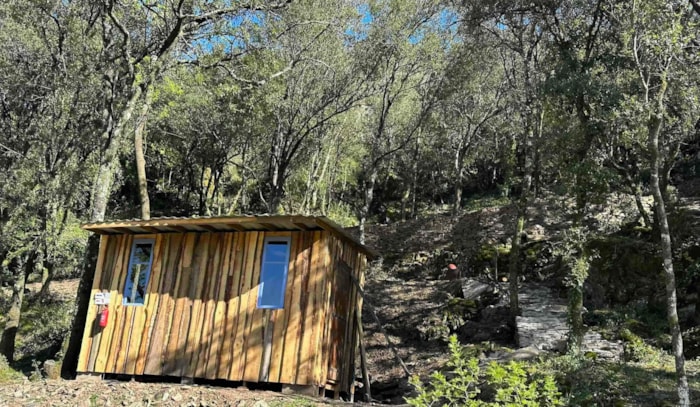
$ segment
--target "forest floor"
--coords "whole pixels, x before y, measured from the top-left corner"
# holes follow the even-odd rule
[[[464,275],[474,277],[477,272],[477,260],[483,257],[484,248],[503,245],[508,241],[514,210],[499,199],[482,199],[458,217],[441,213],[385,225],[374,225],[368,228],[368,244],[382,253],[385,260],[381,267],[373,267],[367,274],[365,305],[363,319],[373,399],[379,403],[402,404],[412,392],[407,376],[394,355],[394,348],[411,373],[425,379],[432,373],[443,368],[447,360],[446,334],[438,329],[445,323],[445,304],[459,292],[459,283],[449,275],[447,264],[456,263]],[[269,391],[199,385],[88,380],[67,381],[38,379],[36,373],[33,380],[22,378],[8,381],[0,387],[0,405],[169,406],[303,406],[334,404],[339,402],[284,395]],[[545,355],[532,362],[559,377],[565,397],[573,405],[665,405],[672,402],[675,393],[672,361],[664,351],[648,347],[654,357],[637,362],[572,361],[563,356]],[[504,307],[492,306],[487,317],[483,308],[476,319],[461,322],[461,327],[450,330],[457,333],[462,343],[472,347],[485,361],[516,347]],[[532,208],[527,232],[530,239],[545,241],[567,227],[566,221],[558,216],[562,207],[571,203],[560,200],[538,200]],[[77,279],[52,282],[52,300],[42,305],[31,298],[40,288],[38,283],[28,284],[29,312],[42,313],[31,307],[72,308],[73,296],[77,289]],[[32,358],[40,359],[42,341],[51,334],[29,333],[37,326],[26,326],[20,329],[20,348],[36,354],[19,355],[26,361],[20,366],[26,376],[32,374]],[[601,203],[592,222],[599,222],[601,229],[614,229],[629,221],[618,208],[633,205],[626,200],[615,204]],[[485,281],[501,289],[501,297],[505,296],[505,267],[499,269],[497,258]],[[700,400],[700,359],[687,364],[694,400]],[[526,277],[537,283],[556,278],[529,273]],[[375,321],[372,310],[376,312],[382,327]]]

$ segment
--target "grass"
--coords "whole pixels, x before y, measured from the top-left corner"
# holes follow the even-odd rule
[[[676,379],[673,358],[669,355],[658,350],[663,356],[658,360],[651,362],[605,362],[573,357],[568,355],[554,357],[538,363],[537,368],[554,374],[560,384],[560,389],[567,394],[569,406],[601,406],[652,405],[662,406],[674,404],[676,397]],[[700,401],[700,360],[686,362],[686,367],[693,400]]]
[[[60,350],[61,342],[69,330],[73,311],[72,301],[66,301],[55,295],[50,295],[46,298],[39,298],[36,294],[30,293],[24,298],[20,324],[15,342],[15,360],[10,366],[0,365],[0,369],[11,369],[16,375],[0,372],[0,382],[5,378],[20,378],[24,375],[29,375],[36,371],[36,365],[46,360],[57,357],[56,353]],[[5,315],[9,304],[5,304],[0,311],[0,315]],[[0,318],[0,327],[4,327],[5,323],[4,318]]]

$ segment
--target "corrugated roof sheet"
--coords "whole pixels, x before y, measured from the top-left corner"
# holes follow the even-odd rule
[[[339,225],[324,216],[280,215],[264,214],[260,215],[247,215],[216,217],[212,216],[190,217],[158,217],[147,220],[137,219],[118,220],[84,224],[80,226],[85,230],[100,234],[138,234],[161,233],[208,232],[283,231],[294,231],[327,230],[342,240],[352,243],[365,254],[371,258],[379,258],[378,253],[362,244],[358,240]]]

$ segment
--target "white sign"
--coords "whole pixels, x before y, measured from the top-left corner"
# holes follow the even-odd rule
[[[106,293],[98,292],[99,293],[95,293],[95,295],[94,300],[96,305],[108,305],[110,300],[110,293]]]

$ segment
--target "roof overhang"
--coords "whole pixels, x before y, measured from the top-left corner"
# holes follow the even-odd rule
[[[85,230],[104,235],[125,234],[180,233],[193,232],[236,232],[259,231],[307,231],[324,230],[329,232],[338,238],[355,246],[371,260],[380,257],[378,253],[362,244],[358,240],[339,225],[324,216],[304,216],[264,215],[260,216],[201,217],[184,218],[176,217],[163,217],[146,220],[137,219],[83,224],[81,228]]]

